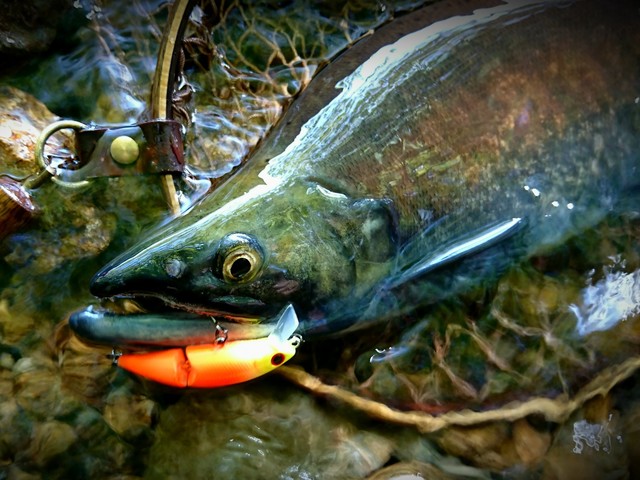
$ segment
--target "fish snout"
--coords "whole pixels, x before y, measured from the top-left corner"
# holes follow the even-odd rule
[[[138,262],[134,263],[126,261],[121,263],[110,264],[106,266],[95,275],[90,282],[89,288],[91,293],[95,296],[100,297],[111,297],[119,295],[126,295],[142,293],[149,293],[157,291],[161,291],[171,288],[174,279],[165,271],[154,268],[154,264],[150,262]]]
[[[118,280],[115,275],[109,273],[112,271],[109,269],[102,269],[91,279],[89,287],[91,294],[98,297],[110,297],[121,293],[126,287],[124,282]]]

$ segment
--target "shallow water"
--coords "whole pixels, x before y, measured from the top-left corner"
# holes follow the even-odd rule
[[[94,272],[167,215],[155,179],[123,178],[97,181],[87,190],[67,191],[55,186],[42,187],[34,196],[45,207],[41,218],[0,244],[0,478],[97,478],[124,477],[365,478],[379,471],[379,478],[394,478],[382,467],[421,462],[411,472],[432,478],[568,478],[633,478],[637,470],[638,375],[622,382],[608,394],[596,396],[562,423],[547,421],[542,415],[423,434],[415,428],[372,419],[340,402],[322,400],[274,375],[246,385],[215,391],[182,392],[143,382],[111,366],[104,348],[90,348],[71,336],[63,321],[70,312],[92,302],[87,285]],[[525,399],[550,392],[574,394],[598,365],[637,356],[640,279],[639,218],[629,215],[608,218],[582,235],[510,269],[497,284],[481,285],[473,291],[420,312],[420,318],[406,318],[406,324],[305,346],[296,361],[326,381],[398,407],[439,413],[466,396],[468,404],[488,409],[487,398]],[[313,75],[316,65],[391,14],[377,3],[353,2],[343,9],[301,2],[287,18],[271,17],[267,2],[240,10],[228,7],[225,26],[213,29],[212,39],[221,54],[204,73],[188,62],[188,80],[195,86],[194,104],[187,105],[193,121],[187,133],[192,171],[200,177],[218,177],[237,165],[280,114],[282,106]],[[131,121],[143,114],[154,65],[155,48],[166,11],[162,1],[107,5],[80,2],[76,43],[29,62],[0,80],[31,92],[57,114],[100,123]],[[285,56],[270,66],[261,63],[275,43]],[[27,174],[31,167],[0,164],[5,172]],[[308,20],[322,40],[303,35]],[[197,60],[206,63],[207,49]]]

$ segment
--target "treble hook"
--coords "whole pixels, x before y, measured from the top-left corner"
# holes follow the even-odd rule
[[[216,333],[215,342],[220,345],[224,344],[226,341],[228,337],[228,330],[220,325],[214,317],[210,317],[210,319],[213,323],[215,328]]]

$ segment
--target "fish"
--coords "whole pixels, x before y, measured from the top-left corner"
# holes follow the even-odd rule
[[[273,331],[266,337],[253,339],[229,341],[207,344],[190,345],[185,348],[176,348],[140,353],[114,353],[113,358],[116,365],[130,372],[165,385],[182,388],[216,388],[249,381],[268,373],[285,363],[293,357],[300,342],[300,338],[294,335],[299,323],[293,307],[289,305],[282,312]]]
[[[300,318],[299,332],[306,340],[355,330],[398,318],[494,278],[512,264],[569,239],[616,211],[638,211],[637,197],[640,159],[640,15],[634,1],[620,1],[612,9],[606,0],[511,0],[437,3],[400,17],[355,45],[321,72],[250,160],[238,172],[183,215],[154,232],[100,270],[91,281],[90,290],[97,298],[133,298],[144,307],[146,299],[162,300],[162,308],[149,308],[150,327],[136,330],[134,317],[119,317],[140,338],[163,330],[170,318],[187,315],[210,332],[209,316],[228,319],[244,328],[265,328],[285,305],[291,304]],[[80,324],[94,341],[109,343],[113,338],[103,316],[79,311],[69,319],[72,330]]]

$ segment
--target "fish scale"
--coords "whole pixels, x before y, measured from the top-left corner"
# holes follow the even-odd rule
[[[545,14],[544,33],[531,56],[517,55],[520,45],[510,43],[514,37],[524,42],[540,23],[535,15],[500,30],[493,29],[481,30],[472,38],[482,46],[494,45],[490,52],[507,53],[503,61],[493,60],[493,68],[481,67],[482,61],[469,65],[469,52],[447,49],[445,57],[433,68],[414,73],[403,83],[389,81],[393,91],[375,112],[363,111],[369,131],[353,132],[353,139],[348,142],[329,142],[323,156],[324,164],[313,164],[317,170],[324,167],[326,177],[337,171],[344,173],[345,190],[376,197],[392,198],[409,235],[422,228],[416,213],[421,210],[433,211],[432,221],[475,204],[500,209],[492,187],[499,187],[506,193],[503,182],[510,176],[516,189],[531,175],[545,176],[549,185],[558,184],[564,194],[584,189],[590,170],[587,157],[571,163],[572,176],[558,169],[553,156],[544,153],[545,145],[555,146],[577,119],[591,116],[600,120],[611,109],[618,109],[623,102],[630,103],[637,93],[637,79],[624,73],[633,70],[633,56],[619,53],[635,42],[623,42],[615,35],[583,35],[599,20],[586,21],[588,13],[565,12],[552,6],[553,12]],[[548,71],[562,68],[568,77],[549,80]],[[530,103],[526,125],[518,126],[515,120]],[[400,119],[397,123],[380,128],[388,117]],[[590,121],[581,124],[587,138],[591,134]],[[381,168],[375,154],[379,152],[385,160]],[[411,110],[407,98],[418,99]],[[618,123],[616,118],[609,117],[610,128]],[[453,157],[461,160],[443,168]],[[417,169],[427,171],[424,175],[411,174]],[[362,172],[377,171],[378,175],[365,176]],[[579,31],[573,36],[567,32],[567,28]],[[367,146],[359,150],[353,148],[354,144]],[[557,44],[568,44],[565,48],[553,48]],[[461,76],[468,82],[452,81]],[[586,82],[575,82],[576,78],[586,78]],[[611,99],[611,91],[616,91],[616,98]],[[511,34],[509,29],[518,31],[518,35]],[[586,38],[586,44],[575,41]],[[636,32],[630,36],[638,40]]]

